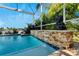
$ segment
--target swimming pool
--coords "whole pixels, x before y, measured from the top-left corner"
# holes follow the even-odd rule
[[[56,47],[56,48],[53,46],[51,46],[47,44],[46,43],[41,41],[33,36],[29,35],[30,36],[25,36],[15,35],[13,36],[0,36],[0,55],[5,56],[18,56],[16,55],[21,56],[44,56],[48,55],[53,52],[59,49]]]

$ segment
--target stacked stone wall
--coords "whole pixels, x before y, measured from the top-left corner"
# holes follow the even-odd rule
[[[61,30],[63,31],[59,30],[58,31],[52,30],[31,30],[31,34],[41,39],[42,40],[47,42],[53,45],[55,45],[61,48],[65,47],[63,48],[69,48],[73,43],[72,44],[73,39],[72,41],[73,35],[73,31],[71,31]]]

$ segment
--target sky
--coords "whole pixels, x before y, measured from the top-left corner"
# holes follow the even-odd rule
[[[33,23],[33,19],[32,21],[33,17],[32,15],[31,15],[18,12],[10,10],[4,8],[0,8],[0,27],[7,27],[12,28],[10,27],[15,28],[22,28],[27,27],[27,24],[32,23]],[[32,12],[31,8],[32,8],[35,13],[36,10],[36,5],[38,4],[34,3],[29,3],[31,4],[23,3],[18,3],[18,8],[26,11]],[[3,5],[8,6],[13,8],[17,8],[17,4],[15,3],[2,3],[4,4],[0,4],[1,5]],[[38,19],[41,13],[40,14],[40,10],[38,10],[34,16],[35,19]],[[32,7],[30,7],[30,6],[31,6]]]

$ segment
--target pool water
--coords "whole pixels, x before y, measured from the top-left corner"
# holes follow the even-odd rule
[[[16,55],[14,56],[19,55],[25,55],[29,56],[27,55],[31,56],[38,55],[39,56],[44,55],[42,56],[48,55],[53,52],[57,50],[58,49],[52,46],[51,48],[51,46],[47,44],[32,36],[0,36],[0,55],[6,56],[7,55]]]

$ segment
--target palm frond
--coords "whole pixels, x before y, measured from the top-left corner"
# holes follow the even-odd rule
[[[39,2],[36,6],[36,10],[38,10],[40,8],[41,4]]]

